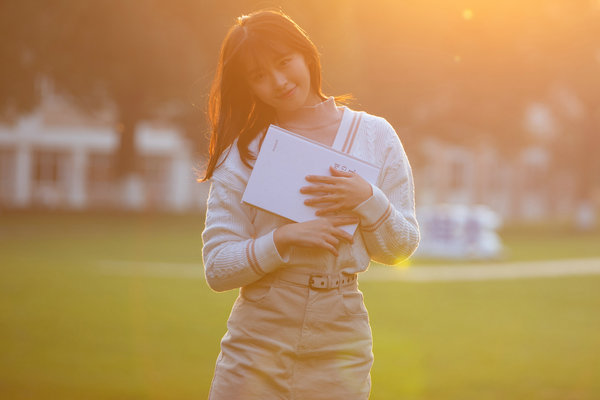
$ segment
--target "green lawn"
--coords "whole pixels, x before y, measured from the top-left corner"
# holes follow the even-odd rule
[[[186,399],[206,397],[225,322],[236,293],[212,293],[201,277],[151,276],[142,274],[120,275],[99,265],[106,260],[179,263],[196,263],[201,272],[201,215],[169,216],[164,215],[7,213],[0,215],[0,399]],[[361,282],[371,316],[375,357],[372,399],[600,399],[600,276],[470,282]],[[520,227],[504,229],[503,238],[509,249],[509,260],[585,257],[600,257],[600,232],[577,234],[561,228]]]

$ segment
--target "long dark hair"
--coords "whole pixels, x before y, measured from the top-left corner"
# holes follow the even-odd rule
[[[261,101],[253,94],[247,82],[244,61],[250,59],[258,60],[270,53],[278,53],[285,49],[297,51],[303,55],[310,72],[312,90],[323,99],[327,98],[321,90],[321,66],[318,50],[305,32],[290,18],[280,11],[264,10],[237,18],[237,22],[228,32],[221,47],[217,69],[210,92],[208,104],[208,117],[210,122],[211,132],[209,151],[209,160],[203,181],[210,179],[223,152],[238,138],[237,145],[241,159],[245,165],[250,166],[248,161],[255,158],[248,148],[249,144],[274,121],[275,110]]]

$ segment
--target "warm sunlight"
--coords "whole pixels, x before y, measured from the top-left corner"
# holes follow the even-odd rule
[[[465,20],[470,20],[472,19],[474,15],[472,10],[470,9],[465,9],[464,11],[463,9],[462,15]]]
[[[600,29],[600,0],[95,0],[0,0],[0,399],[156,399],[459,400],[484,399],[579,400],[600,399]],[[329,168],[337,163],[356,173],[346,174]],[[253,74],[249,59],[263,68]]]

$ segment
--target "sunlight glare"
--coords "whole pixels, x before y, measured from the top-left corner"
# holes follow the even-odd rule
[[[393,264],[393,268],[400,270],[404,270],[410,267],[412,263],[412,259],[410,258],[409,258],[397,262]]]

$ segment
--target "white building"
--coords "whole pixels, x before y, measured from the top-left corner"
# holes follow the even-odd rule
[[[429,206],[441,203],[472,206],[477,205],[486,205],[499,214],[504,220],[517,219],[521,221],[534,221],[546,219],[567,218],[572,216],[576,205],[574,181],[573,177],[566,172],[556,172],[552,167],[551,154],[541,146],[537,146],[521,149],[510,160],[489,146],[471,148],[455,145],[445,144],[435,140],[423,142],[421,149],[423,159],[422,166],[414,170],[416,188],[417,204]]]
[[[0,124],[0,208],[66,208],[70,209],[123,208],[162,210],[172,211],[201,210],[205,208],[207,185],[196,182],[190,144],[174,128],[148,123],[138,124],[135,134],[135,144],[142,165],[140,175],[131,177],[125,184],[115,182],[111,178],[110,168],[116,153],[119,139],[109,112],[90,118],[76,112],[58,97],[46,94],[40,107],[35,113],[19,119],[14,125]]]

